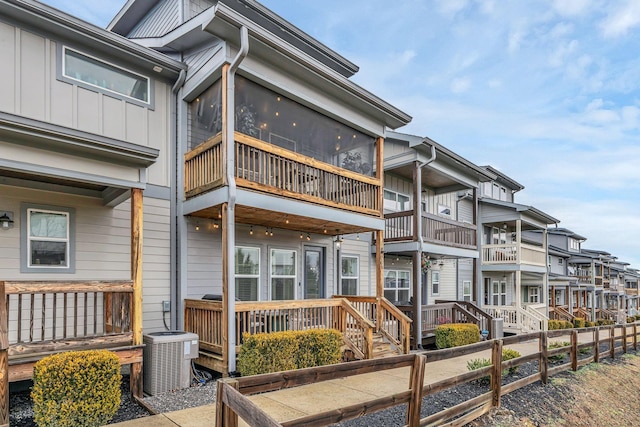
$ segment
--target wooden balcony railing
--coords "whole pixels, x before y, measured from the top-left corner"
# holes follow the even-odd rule
[[[432,214],[424,213],[421,215],[423,240],[426,242],[468,249],[477,249],[477,231],[476,226],[444,218]],[[385,214],[385,242],[399,241],[414,240],[416,237],[413,228],[413,211],[404,211],[389,214]]]
[[[549,308],[549,318],[553,320],[557,320],[568,321],[573,322],[575,316],[568,311],[568,306],[554,306]]]
[[[421,315],[422,319],[421,326],[421,337],[424,338],[434,333],[437,326],[442,324],[457,323],[475,323],[482,331],[483,324],[479,316],[474,315],[464,307],[456,302],[445,302],[434,304],[421,306]],[[401,305],[397,308],[405,314],[405,315],[413,320],[413,307],[410,305]],[[414,321],[411,325],[411,332],[413,335],[413,328],[416,326]]]
[[[526,244],[511,243],[509,244],[487,245],[482,246],[483,263],[488,264],[524,264],[540,266],[546,266],[546,256],[544,248]]]
[[[235,137],[235,174],[237,186],[276,195],[376,216],[380,216],[380,180],[337,167],[236,132]],[[202,144],[185,155],[185,196],[189,198],[223,185],[225,166],[220,134]]]
[[[343,333],[346,345],[360,358],[371,358],[373,353],[372,335],[376,326],[345,299],[341,298],[328,299],[284,301],[245,302],[235,302],[235,323],[237,351],[239,351],[245,334],[268,333],[286,330],[290,331],[320,328],[333,328]],[[185,330],[198,334],[200,342],[200,364],[225,373],[228,366],[228,356],[224,350],[227,333],[227,322],[223,314],[222,301],[185,299]]]
[[[626,295],[632,296],[636,296],[640,295],[640,289],[636,288],[629,287],[625,287],[625,291]]]

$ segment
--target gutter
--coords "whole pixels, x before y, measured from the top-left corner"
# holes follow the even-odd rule
[[[227,71],[227,84],[226,137],[227,165],[226,170],[228,187],[228,209],[226,217],[227,243],[227,260],[228,264],[227,282],[228,348],[229,363],[228,368],[229,373],[236,373],[236,342],[235,301],[236,297],[235,290],[235,271],[233,267],[233,262],[235,255],[235,207],[237,195],[237,190],[234,171],[235,167],[234,135],[235,125],[235,94],[234,90],[235,74],[241,63],[248,56],[249,46],[248,28],[243,25],[240,29],[240,49],[232,61]]]
[[[416,313],[414,315],[415,320],[414,329],[421,328],[422,322],[422,313],[421,309],[422,293],[422,271],[421,266],[422,254],[422,250],[424,243],[424,239],[422,233],[422,223],[421,218],[418,218],[416,232],[418,237],[418,241],[420,256],[420,276],[417,281],[415,300],[415,303],[417,307]],[[419,164],[420,174],[420,180],[416,183],[417,187],[417,194],[422,195],[422,185],[421,178],[422,174],[421,170],[436,159],[436,149],[435,145],[431,144],[431,154],[429,158]],[[420,201],[417,200],[413,202],[417,205],[414,208],[419,215],[420,213]],[[420,329],[419,336],[421,340],[415,344],[418,348],[422,348],[422,333]],[[426,137],[423,142],[423,143],[427,141]]]

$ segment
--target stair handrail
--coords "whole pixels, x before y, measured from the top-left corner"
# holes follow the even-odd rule
[[[464,301],[462,300],[456,301],[436,300],[435,303],[437,304],[454,302],[466,308],[466,310],[470,312],[477,317],[479,321],[478,325],[482,330],[481,323],[479,318],[485,318],[486,322],[487,329],[489,333],[488,338],[490,339],[495,338],[493,329],[492,320],[495,318],[488,313],[487,313],[474,303],[470,301]]]
[[[399,335],[396,339],[384,326],[386,325],[378,325],[376,329],[401,348],[404,354],[409,354],[410,350],[410,327],[412,320],[407,316],[396,306],[384,297],[379,297],[379,305],[383,312],[381,318],[386,318],[385,313],[388,313],[392,316],[393,320],[399,322],[398,331]]]
[[[373,356],[373,331],[376,327],[373,322],[366,318],[364,315],[354,308],[346,298],[339,298],[341,301],[341,307],[345,314],[343,326],[344,330],[341,331],[344,335],[345,342],[351,347],[356,349],[362,353],[362,357],[366,359],[371,359]],[[364,341],[362,346],[358,345],[356,341],[353,340],[346,325],[346,314],[351,315],[363,336]]]

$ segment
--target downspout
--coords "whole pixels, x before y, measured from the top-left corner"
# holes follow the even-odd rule
[[[419,328],[416,335],[420,338],[416,345],[417,348],[422,348],[422,333],[421,329],[422,321],[422,313],[421,309],[422,301],[422,272],[421,265],[420,263],[420,276],[416,279],[417,284],[416,289],[415,302],[418,308],[416,311],[414,328]],[[421,200],[415,200],[416,206],[415,210],[418,214],[418,217],[416,233],[418,238],[418,251],[420,255],[419,259],[421,263],[422,257],[422,253],[424,241],[422,230],[421,205]],[[416,194],[421,198],[422,190],[422,168],[433,162],[436,158],[436,151],[435,146],[431,143],[431,154],[429,158],[418,165],[420,172],[420,178],[416,184],[417,188]],[[426,142],[424,139],[422,142]]]
[[[175,144],[174,148],[175,158],[172,167],[172,178],[170,198],[170,259],[173,260],[170,270],[170,276],[171,298],[174,302],[170,304],[170,315],[169,325],[166,324],[165,317],[164,306],[162,315],[165,328],[170,329],[182,329],[183,325],[181,321],[180,314],[182,311],[182,298],[180,274],[182,257],[180,256],[182,244],[179,236],[183,236],[185,229],[178,230],[184,221],[182,213],[182,205],[178,206],[178,201],[181,200],[181,194],[177,194],[184,188],[182,184],[182,176],[183,166],[180,162],[182,158],[182,146],[179,142],[179,127],[178,118],[181,117],[179,110],[179,101],[178,94],[186,79],[186,70],[182,69],[172,88],[172,107],[174,110],[172,113],[172,143]]]
[[[227,120],[226,137],[227,165],[226,170],[228,187],[227,236],[227,260],[230,264],[227,275],[228,311],[228,353],[229,358],[228,369],[231,374],[236,372],[236,354],[235,289],[235,271],[233,267],[233,262],[235,255],[235,208],[237,193],[235,177],[235,159],[234,142],[235,120],[235,96],[234,86],[235,74],[241,63],[247,56],[249,49],[248,29],[244,25],[240,29],[241,46],[239,51],[232,61],[227,71]]]

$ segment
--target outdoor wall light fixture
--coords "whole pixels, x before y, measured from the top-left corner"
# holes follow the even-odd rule
[[[1,213],[0,217],[0,229],[5,230],[7,230],[13,228],[14,224],[13,217],[13,212],[10,212],[6,211]]]
[[[250,228],[250,230],[249,234],[252,235],[254,234],[253,227],[252,225]]]
[[[338,235],[334,241],[335,245],[337,250],[340,250],[343,240],[342,236]]]
[[[195,231],[199,231],[200,230],[200,226],[199,223],[196,223],[195,227]]]
[[[507,227],[507,223],[504,223],[502,226],[502,228],[506,230],[508,226]]]

